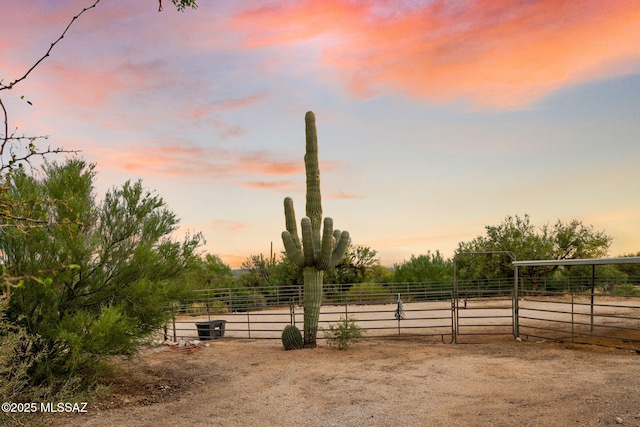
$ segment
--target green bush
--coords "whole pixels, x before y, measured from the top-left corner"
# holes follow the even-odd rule
[[[328,329],[323,329],[324,337],[332,347],[336,347],[341,350],[346,350],[353,343],[362,338],[364,333],[360,327],[356,324],[356,320],[352,317],[342,318],[341,316],[340,322],[336,324],[330,324]]]
[[[383,286],[383,285],[375,283],[356,283],[347,292],[347,301],[353,303],[361,303],[384,302],[393,298],[388,289]]]
[[[24,278],[11,286],[11,297],[6,299],[0,309],[3,316],[0,329],[0,361],[3,368],[0,388],[12,383],[11,392],[26,394],[29,387],[35,393],[45,389],[50,400],[64,389],[79,393],[94,386],[96,378],[112,355],[130,355],[136,351],[141,339],[162,327],[168,317],[166,306],[177,297],[184,269],[196,258],[196,250],[202,239],[200,235],[188,236],[181,242],[172,239],[179,222],[160,197],[143,187],[140,181],[112,188],[99,202],[93,188],[95,167],[75,158],[62,164],[46,164],[41,173],[28,175],[25,170],[11,175],[4,197],[16,205],[13,217],[2,219],[3,231],[0,235],[0,263],[7,276]],[[15,218],[29,218],[39,226],[27,227]]]

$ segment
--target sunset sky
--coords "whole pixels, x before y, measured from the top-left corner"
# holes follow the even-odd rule
[[[459,242],[471,240],[509,215],[529,215],[535,225],[578,219],[614,236],[610,256],[640,251],[640,5],[638,1],[483,0],[477,1],[417,0],[229,1],[199,0],[199,9],[178,13],[168,0],[159,14],[157,0],[104,0],[80,17],[46,60],[12,90],[0,93],[8,111],[10,133],[50,136],[44,144],[82,151],[82,157],[97,164],[97,195],[129,179],[142,179],[146,187],[155,190],[182,220],[180,233],[202,231],[208,243],[203,249],[237,268],[248,255],[282,250],[283,198],[293,197],[298,218],[303,217],[305,197],[304,156],[304,114],[310,110],[316,112],[324,215],[333,217],[336,228],[350,231],[353,243],[377,249],[382,265],[390,266],[431,250],[451,257]],[[43,55],[76,14],[96,0],[0,0],[0,79],[6,84],[22,75]]]

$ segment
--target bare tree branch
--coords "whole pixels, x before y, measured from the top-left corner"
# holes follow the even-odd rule
[[[0,91],[13,88],[18,83],[27,78],[28,75],[41,63],[49,56],[54,46],[62,40],[73,23],[82,15],[89,10],[96,7],[101,0],[96,0],[94,4],[85,8],[79,13],[73,17],[58,39],[52,43],[46,53],[27,70],[25,74],[13,81],[7,85],[2,84],[0,79]],[[0,106],[2,107],[4,118],[4,127],[5,131],[0,148],[0,157],[4,154],[5,147],[10,139],[13,139],[9,136],[8,129],[8,113],[0,97]]]
[[[62,33],[57,40],[52,43],[46,53],[30,68],[27,71],[23,76],[15,80],[7,85],[0,85],[0,90],[11,89],[18,83],[27,78],[28,75],[43,61],[49,56],[54,46],[62,40],[69,29],[74,22],[82,15],[89,10],[96,7],[101,0],[96,0],[94,4],[85,8],[79,13],[73,17],[65,29]]]

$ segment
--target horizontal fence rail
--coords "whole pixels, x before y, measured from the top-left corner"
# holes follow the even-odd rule
[[[483,341],[486,336],[552,340],[578,343],[603,345],[640,350],[640,290],[637,285],[613,286],[610,282],[602,283],[593,296],[583,280],[531,284],[521,282],[517,294],[508,278],[494,281],[459,281],[456,293],[451,283],[396,283],[371,286],[345,285],[326,285],[319,321],[319,340],[324,338],[323,330],[345,318],[354,319],[365,333],[364,337],[400,337],[413,336],[430,337],[437,341],[447,343],[462,343]],[[174,341],[200,339],[202,323],[215,322],[222,330],[216,330],[211,338],[228,337],[244,339],[279,339],[285,326],[295,324],[302,330],[303,316],[301,287],[257,289],[234,288],[194,291],[187,301],[170,307],[171,319],[165,329],[165,337]],[[402,303],[402,313],[398,312],[398,298]]]
[[[486,290],[477,296],[470,298],[466,296],[464,292],[460,293],[458,299],[454,302],[457,306],[456,315],[456,330],[455,341],[458,342],[463,338],[467,342],[467,337],[471,337],[485,335],[507,335],[514,336],[514,307],[512,294],[506,295],[504,291],[498,290]],[[460,298],[460,294],[465,296]]]
[[[626,296],[594,295],[592,303],[591,295],[534,292],[530,292],[519,301],[519,317],[520,335],[524,337],[532,337],[577,343],[606,345],[619,347],[636,349],[640,348],[640,296]]]

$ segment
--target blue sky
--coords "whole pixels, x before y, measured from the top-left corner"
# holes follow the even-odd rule
[[[615,237],[609,255],[640,251],[640,6],[639,2],[475,1],[200,1],[199,9],[178,14],[168,2],[159,14],[156,1],[103,0],[74,23],[67,36],[30,76],[1,98],[9,110],[9,127],[21,134],[50,136],[46,144],[81,150],[84,158],[97,164],[97,194],[128,179],[139,179],[162,196],[182,220],[180,233],[202,231],[208,243],[204,249],[236,267],[249,255],[283,249],[280,234],[284,227],[283,198],[293,197],[299,218],[304,210],[304,113],[311,109],[317,116],[324,214],[333,217],[337,228],[349,230],[354,243],[376,248],[383,266],[432,250],[451,257],[458,243],[482,234],[486,225],[498,224],[508,215],[528,215],[537,226],[576,218]],[[22,75],[46,50],[73,17],[93,0],[30,1],[0,0],[6,24],[0,30],[0,78],[6,83]]]

